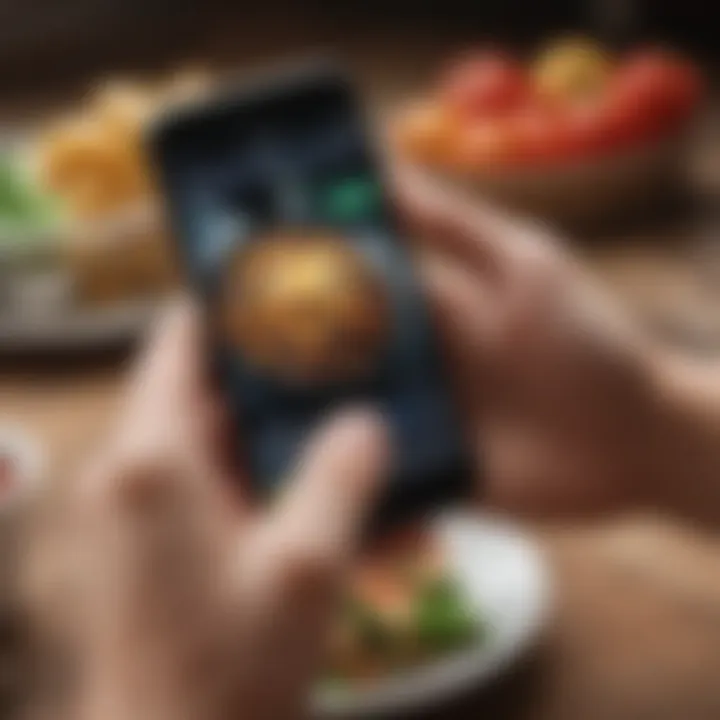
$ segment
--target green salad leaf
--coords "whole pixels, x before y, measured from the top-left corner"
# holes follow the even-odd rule
[[[450,577],[432,578],[420,587],[416,596],[413,610],[414,622],[420,645],[431,653],[454,650],[467,645],[479,636],[482,629],[480,622],[470,611],[457,585]]]
[[[6,154],[0,154],[0,227],[9,227],[16,230],[29,229],[40,229],[51,227],[59,217],[59,208],[56,202],[34,185],[15,158]]]

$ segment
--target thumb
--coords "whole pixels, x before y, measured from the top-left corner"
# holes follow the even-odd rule
[[[295,715],[319,666],[336,591],[358,542],[364,520],[371,506],[387,464],[388,451],[383,421],[373,412],[356,410],[331,418],[311,439],[280,503],[266,523],[262,523],[252,551],[244,557],[242,590],[252,598],[243,607],[252,615],[246,645],[253,646],[252,679],[248,686],[251,702],[274,710],[266,717],[285,717]],[[273,676],[273,684],[260,681]]]
[[[388,467],[389,450],[385,423],[378,413],[364,409],[343,412],[327,421],[310,440],[276,515],[286,541],[290,541],[302,555],[334,565],[341,565],[354,549],[373,501]]]

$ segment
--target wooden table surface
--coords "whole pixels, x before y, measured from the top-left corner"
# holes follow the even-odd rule
[[[436,717],[475,717],[483,711],[495,718],[537,720],[714,720],[720,716],[720,685],[716,679],[720,661],[720,538],[666,518],[631,516],[589,524],[561,524],[533,529],[545,550],[555,578],[555,607],[545,637],[533,658],[494,687],[442,709]],[[106,428],[122,386],[121,373],[111,366],[76,376],[12,379],[5,374],[0,382],[0,406],[3,418],[24,426],[45,444],[52,475],[72,469],[94,446]]]
[[[552,620],[534,659],[493,688],[438,714],[443,717],[487,716],[530,720],[714,720],[720,717],[720,538],[667,518],[623,517],[592,524],[566,524],[534,530],[545,549],[556,579],[556,602]],[[720,346],[720,298],[706,278],[698,277],[711,263],[698,262],[697,252],[706,252],[698,217],[691,214],[677,225],[632,232],[622,238],[580,246],[577,250],[624,296],[669,335],[709,352]],[[0,422],[20,425],[39,439],[46,451],[49,478],[72,477],[73,468],[94,449],[107,427],[122,389],[123,356],[102,357],[90,360],[0,360]],[[383,64],[383,57],[376,55],[359,65],[370,82]],[[383,84],[383,90],[403,85],[403,79]]]
[[[720,717],[720,685],[716,680],[720,661],[720,538],[702,534],[669,518],[613,518],[597,525],[557,526],[536,531],[546,550],[556,578],[556,606],[545,638],[533,660],[492,689],[440,712],[440,717],[468,717],[476,712],[490,712],[493,717],[541,720],[709,720]],[[17,423],[39,438],[46,451],[50,477],[68,476],[102,438],[122,389],[124,358],[113,355],[77,364],[67,359],[58,366],[51,360],[0,364],[0,422]],[[622,267],[634,276],[638,249],[625,264],[614,253],[602,261]]]

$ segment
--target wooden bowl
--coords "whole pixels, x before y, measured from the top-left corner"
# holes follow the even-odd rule
[[[595,158],[583,159],[551,167],[525,167],[489,168],[465,173],[425,168],[434,176],[447,183],[516,211],[568,228],[593,229],[620,216],[636,212],[672,189],[681,179],[687,134],[683,132],[659,141]]]

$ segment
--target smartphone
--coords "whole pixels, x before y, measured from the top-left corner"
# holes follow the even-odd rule
[[[428,308],[382,181],[350,82],[339,72],[322,67],[275,78],[164,118],[151,132],[150,141],[182,266],[206,309],[218,379],[239,434],[243,458],[258,494],[271,496],[287,477],[305,440],[332,409],[359,402],[376,406],[389,421],[394,460],[377,516],[387,520],[414,514],[465,494],[469,483],[468,456]]]

